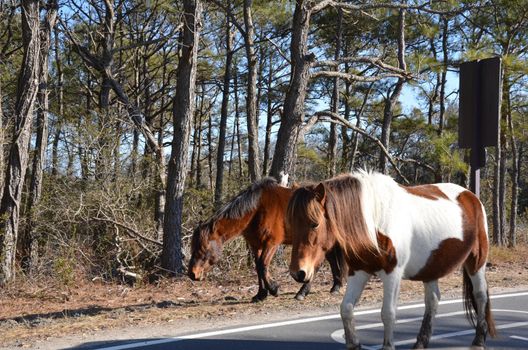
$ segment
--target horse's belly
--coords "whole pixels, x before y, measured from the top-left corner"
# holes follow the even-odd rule
[[[426,282],[438,279],[445,276],[461,266],[468,256],[471,250],[471,245],[464,241],[457,238],[448,238],[440,242],[440,243],[436,249],[431,251],[425,263],[420,263],[417,261],[413,261],[412,256],[409,261],[405,270],[405,278],[413,280],[417,280]],[[417,260],[423,261],[423,258]]]

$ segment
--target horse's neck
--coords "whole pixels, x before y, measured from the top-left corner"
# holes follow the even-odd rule
[[[249,224],[249,223],[253,217],[256,210],[254,210],[240,218],[235,219],[231,218],[225,218],[219,219],[216,225],[217,227],[217,231],[222,239],[223,243],[233,238],[242,234]]]

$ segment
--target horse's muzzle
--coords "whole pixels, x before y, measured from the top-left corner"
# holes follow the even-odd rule
[[[198,276],[194,271],[190,271],[189,270],[188,275],[191,279],[195,281],[199,281],[203,280],[204,274],[202,273],[201,272]]]
[[[294,279],[296,281],[300,283],[304,283],[308,282],[306,279],[307,275],[305,271],[304,270],[300,270],[296,272],[290,271],[291,275]]]

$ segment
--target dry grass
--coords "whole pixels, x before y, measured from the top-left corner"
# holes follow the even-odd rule
[[[281,294],[278,298],[270,297],[263,303],[254,304],[249,301],[258,289],[254,272],[246,269],[233,269],[203,282],[193,282],[186,278],[163,279],[154,284],[141,285],[133,287],[115,283],[107,283],[100,279],[79,279],[67,288],[41,278],[38,282],[20,281],[0,291],[0,331],[4,345],[31,347],[35,341],[58,335],[94,333],[105,329],[147,325],[188,324],[214,320],[235,320],[241,316],[304,313],[317,310],[336,311],[342,296],[327,293],[331,286],[331,274],[326,266],[319,273],[312,292],[303,303],[292,299],[299,286],[289,276],[286,264],[278,263],[272,273],[281,284]],[[513,249],[492,247],[490,254],[488,276],[490,288],[494,293],[513,288],[528,288],[528,263],[525,259],[528,254],[528,245],[521,245]],[[459,272],[440,280],[443,299],[460,295],[462,279]],[[382,300],[381,283],[374,278],[367,286],[361,302],[362,306],[377,304]],[[401,302],[422,299],[422,283],[405,281],[401,289]]]

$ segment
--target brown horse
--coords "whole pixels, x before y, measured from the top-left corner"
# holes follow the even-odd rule
[[[194,280],[202,280],[213,265],[220,259],[223,244],[241,233],[250,247],[254,256],[259,285],[258,293],[253,297],[253,301],[263,301],[269,293],[275,296],[278,294],[278,285],[270,276],[268,268],[277,249],[280,244],[291,244],[291,237],[285,233],[284,224],[284,217],[288,201],[293,191],[289,188],[281,186],[273,178],[266,178],[253,184],[236,196],[206,222],[198,226],[193,233],[191,245],[192,253],[188,269],[189,277]],[[333,286],[330,292],[338,292],[342,284],[344,274],[342,270],[344,263],[344,257],[337,245],[328,251],[327,258],[331,266],[333,277]],[[310,291],[310,283],[305,283],[296,295],[297,300],[302,300]]]
[[[384,328],[384,349],[394,349],[393,333],[400,282],[404,279],[423,281],[425,290],[425,314],[414,348],[427,348],[432,332],[432,323],[440,296],[437,280],[463,265],[463,289],[467,318],[476,326],[476,334],[472,345],[483,346],[488,332],[493,337],[496,331],[491,313],[485,271],[488,247],[486,215],[483,205],[474,194],[455,184],[439,184],[410,187],[399,186],[391,177],[375,173],[359,172],[337,177],[318,184],[297,189],[290,200],[286,217],[286,226],[293,236],[293,247],[290,268],[291,275],[299,282],[306,283],[310,281],[325,252],[338,243],[344,251],[349,272],[346,292],[341,305],[341,314],[348,349],[359,349],[360,345],[355,332],[353,314],[354,307],[371,275],[376,275],[382,280],[384,295],[382,313]]]

